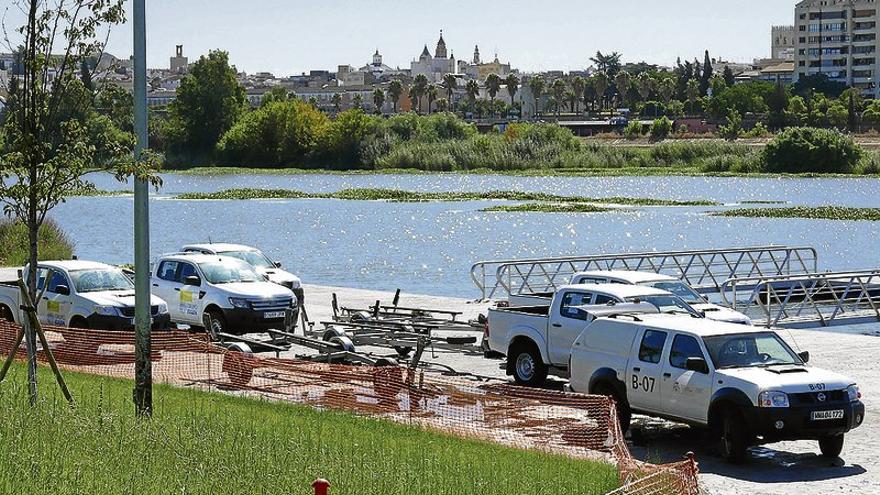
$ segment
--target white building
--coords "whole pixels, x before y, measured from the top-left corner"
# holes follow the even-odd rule
[[[447,57],[447,47],[441,31],[440,37],[436,47],[434,56],[431,56],[426,44],[418,60],[414,60],[411,64],[411,76],[414,78],[420,75],[424,75],[428,79],[429,83],[438,83],[442,81],[444,75],[456,72],[456,65],[454,55],[450,54]]]

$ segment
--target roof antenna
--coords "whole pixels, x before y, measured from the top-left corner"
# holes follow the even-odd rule
[[[211,236],[209,236],[208,241],[209,244],[213,244],[213,242],[211,238]]]

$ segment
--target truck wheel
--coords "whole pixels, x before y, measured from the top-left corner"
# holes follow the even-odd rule
[[[544,384],[548,373],[547,367],[543,362],[538,349],[532,344],[518,344],[512,348],[508,355],[508,369],[512,370],[513,376],[516,384],[536,387]]]
[[[76,316],[71,319],[70,324],[70,328],[87,329],[89,328],[88,322],[84,318],[80,316]]]
[[[608,396],[614,399],[617,410],[617,415],[620,425],[622,433],[626,433],[630,426],[632,413],[629,405],[625,400],[621,398],[619,393],[615,390],[613,386],[607,383],[600,383],[595,386],[593,393],[596,395]]]
[[[227,325],[224,317],[221,312],[214,310],[209,310],[207,314],[210,320],[210,325],[206,327],[206,331],[210,339],[216,342],[221,340],[218,334],[224,333],[228,333]]]
[[[4,305],[0,305],[0,321],[3,321],[11,323],[15,322],[13,315],[11,311],[8,307]]]
[[[822,456],[829,458],[838,458],[842,450],[844,442],[844,434],[836,435],[819,438],[819,445]]]
[[[751,442],[751,437],[749,433],[748,426],[739,412],[735,410],[731,410],[726,413],[722,419],[720,444],[722,456],[729,462],[733,464],[739,464],[744,463],[747,459],[747,450]]]

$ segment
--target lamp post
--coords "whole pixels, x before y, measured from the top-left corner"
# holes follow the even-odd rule
[[[150,357],[151,341],[149,242],[149,188],[146,180],[136,176],[134,180],[134,233],[135,255],[135,379],[134,399],[137,415],[142,416],[150,416],[152,412],[152,374]],[[145,0],[133,0],[134,62],[134,126],[136,137],[134,156],[135,160],[140,160],[144,150],[148,147],[146,85]]]

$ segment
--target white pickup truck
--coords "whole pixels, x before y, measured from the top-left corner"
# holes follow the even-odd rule
[[[267,277],[269,281],[283,286],[293,291],[297,298],[299,308],[304,305],[304,293],[300,278],[289,272],[281,269],[282,263],[272,260],[260,250],[254,247],[239,244],[221,243],[208,243],[204,244],[192,244],[184,246],[180,251],[187,252],[221,255],[240,259],[254,266],[257,272]]]
[[[172,321],[194,327],[204,327],[205,315],[210,317],[212,328],[207,329],[212,336],[218,333],[242,334],[265,331],[269,329],[284,329],[288,309],[295,312],[298,308],[296,298],[290,289],[268,281],[265,276],[257,272],[252,265],[237,258],[195,253],[177,253],[162,256],[157,261],[151,274],[152,291],[168,302]]]
[[[548,305],[506,308],[501,307],[488,310],[488,350],[508,356],[506,370],[520,384],[536,386],[544,382],[548,374],[567,377],[571,345],[591,319],[590,311],[583,309],[587,306],[605,306],[610,307],[646,304],[655,312],[680,313],[703,320],[703,314],[695,310],[678,297],[660,289],[622,284],[585,284],[560,287]]]
[[[120,268],[101,263],[79,260],[62,261],[42,261],[37,266],[37,287],[39,296],[36,303],[38,319],[42,324],[104,330],[133,331],[135,313],[133,284]],[[15,280],[0,283],[0,318],[19,323],[23,321],[20,290]],[[151,307],[152,329],[157,330],[169,329],[171,325],[167,304],[157,296],[151,295]],[[23,277],[27,278],[29,267],[23,269]]]
[[[704,312],[707,318],[714,320],[751,325],[752,321],[748,316],[723,306],[711,303],[688,284],[672,276],[650,272],[615,270],[591,271],[575,273],[571,278],[570,285],[589,284],[622,284],[658,288],[677,295],[695,309]],[[510,307],[516,306],[547,304],[553,296],[553,292],[537,292],[533,293],[512,294],[509,298]]]
[[[845,433],[863,424],[865,411],[858,386],[849,377],[806,365],[809,353],[796,353],[774,332],[766,329],[679,316],[646,314],[636,316],[594,319],[577,338],[571,350],[570,387],[577,392],[612,396],[617,404],[621,424],[626,431],[633,411],[708,429],[713,438],[720,439],[721,453],[732,463],[746,460],[748,446],[784,440],[817,439],[821,453],[827,457],[837,457],[841,452]]]

